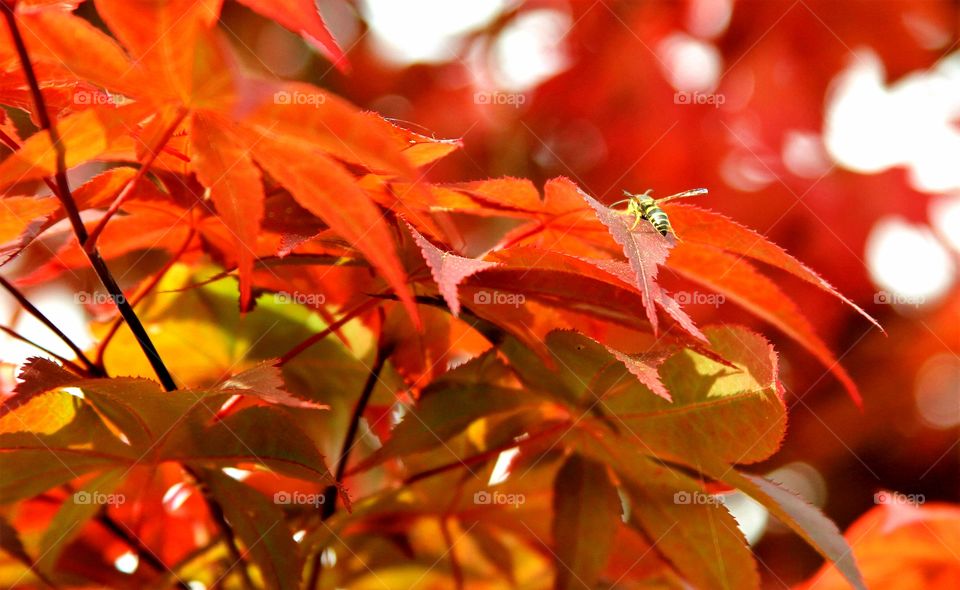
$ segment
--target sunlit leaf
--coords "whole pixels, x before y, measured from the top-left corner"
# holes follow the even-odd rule
[[[254,164],[248,150],[241,145],[229,130],[227,123],[211,116],[196,113],[192,118],[191,141],[195,151],[191,164],[202,184],[208,189],[219,216],[234,235],[239,263],[240,307],[245,310],[249,309],[251,302],[251,284],[256,243],[264,215],[264,194],[260,171]]]

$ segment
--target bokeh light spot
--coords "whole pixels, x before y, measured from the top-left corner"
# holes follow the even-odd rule
[[[955,267],[948,252],[927,227],[911,225],[898,217],[889,216],[877,222],[868,238],[866,246],[866,262],[872,278],[880,289],[876,298],[876,303],[890,303],[918,307],[932,302],[943,296],[951,287],[955,278]]]
[[[564,46],[563,41],[572,24],[569,15],[555,10],[533,10],[520,15],[508,25],[498,37],[493,49],[494,63],[494,81],[498,87],[513,91],[521,91],[529,89],[566,68],[569,62]]]
[[[944,353],[935,356],[927,360],[918,372],[915,388],[915,399],[917,410],[925,423],[936,429],[949,429],[960,425],[960,359],[953,355]]]
[[[676,33],[665,38],[658,47],[661,63],[665,69],[664,74],[676,90],[690,92],[710,92],[717,86],[722,66],[722,58],[718,50],[712,45],[681,33]]]
[[[507,4],[504,0],[409,0],[401,3],[396,0],[363,0],[361,10],[373,33],[378,46],[378,52],[385,60],[400,65],[422,62],[440,62],[454,59],[459,38],[465,33],[482,27],[499,14]]]
[[[960,131],[954,123],[960,114],[960,54],[955,53],[942,60],[933,68],[908,75],[889,87],[884,84],[885,72],[882,62],[871,51],[859,52],[854,63],[838,76],[826,109],[824,141],[830,154],[839,164],[857,172],[874,173],[899,165],[905,165],[911,172],[911,180],[917,189],[928,193],[960,189],[960,168],[956,164],[956,154],[960,152]]]

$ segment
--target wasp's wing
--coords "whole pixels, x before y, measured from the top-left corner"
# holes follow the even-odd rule
[[[708,193],[708,189],[704,188],[699,188],[686,191],[665,197],[656,200],[655,203],[660,204],[672,200],[682,198],[704,195]]]

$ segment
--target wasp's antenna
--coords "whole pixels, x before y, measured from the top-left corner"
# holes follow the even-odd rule
[[[672,195],[656,200],[658,204],[666,202],[675,199],[691,197],[703,195],[708,194],[708,189],[704,188],[699,188],[686,191]]]

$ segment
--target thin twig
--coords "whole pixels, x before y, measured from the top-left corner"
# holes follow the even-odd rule
[[[15,16],[13,3],[8,0],[0,0],[0,9],[3,13],[31,91],[41,128],[47,131],[57,156],[56,180],[57,194],[70,220],[77,238],[92,266],[137,340],[165,390],[169,392],[177,389],[176,384],[141,322],[96,247],[85,248],[88,236],[69,188],[66,176],[66,164],[65,151],[56,128],[52,124],[34,71]],[[242,558],[235,545],[233,532],[223,517],[223,512],[216,500],[206,490],[201,479],[197,478],[210,511],[225,537],[228,547],[238,558]],[[249,573],[243,568],[245,579],[249,586]],[[196,476],[191,468],[183,466],[188,472]]]
[[[0,325],[0,330],[8,335],[33,347],[53,357],[72,371],[77,374],[83,376],[93,376],[88,370],[84,368],[41,345],[20,334],[14,330],[8,327]]]
[[[65,210],[78,240],[96,273],[130,328],[164,388],[168,391],[176,390],[176,383],[160,357],[152,341],[124,295],[122,291],[99,252],[95,247],[88,252],[85,247],[88,236],[68,184],[66,174],[66,154],[57,129],[52,123],[22,36],[15,15],[13,3],[4,0],[0,6],[18,54],[20,62],[29,86],[41,128],[49,134],[51,144],[56,153],[56,194]]]
[[[343,481],[350,453],[354,445],[360,422],[378,381],[385,363],[391,352],[390,347],[379,347],[374,361],[360,395],[354,407],[338,460],[335,468],[334,485],[327,486],[324,492],[324,499],[321,512],[321,520],[328,520],[336,511],[339,486]],[[311,565],[311,570],[308,576],[307,590],[314,590],[317,586],[322,569],[321,552],[318,552]]]
[[[78,211],[73,202],[66,176],[66,155],[58,131],[51,121],[36,75],[29,58],[25,44],[17,23],[13,3],[8,1],[2,1],[0,6],[5,18],[28,84],[41,128],[47,132],[56,155],[56,168],[55,179],[58,190],[57,195],[63,205],[78,238],[82,244],[87,240],[87,234]]]
[[[90,234],[88,239],[83,245],[84,249],[90,252],[96,247],[97,240],[108,223],[133,192],[136,187],[149,170],[152,164],[163,150],[188,112],[185,107],[179,107],[174,120],[158,139],[156,146],[152,147],[150,152],[141,164],[135,175],[128,181]]]
[[[550,434],[570,427],[566,422],[559,422],[518,441],[512,441],[487,450],[472,456],[461,459],[426,470],[407,477],[403,482],[404,487],[414,483],[460,467],[485,462],[497,456],[504,451],[523,446]]]
[[[223,536],[228,551],[235,564],[240,564],[240,571],[245,589],[255,587],[246,566],[246,561],[236,542],[236,537],[225,517],[224,511],[205,483],[200,473],[189,465],[182,465],[183,469],[194,479],[209,512],[215,523]]]
[[[377,299],[368,299],[344,314],[340,319],[330,324],[323,330],[309,337],[283,355],[277,362],[277,366],[282,366],[309,348],[314,344],[325,338],[339,328],[357,316],[381,302]]]
[[[101,512],[96,519],[103,526],[130,547],[137,555],[140,561],[147,563],[156,570],[162,573],[172,573],[176,579],[175,585],[182,590],[190,590],[190,586],[178,577],[173,570],[168,566],[151,550],[137,537],[128,531],[126,527],[115,520],[105,512]]]
[[[385,363],[391,352],[390,348],[380,348],[377,353],[374,363],[371,368],[359,398],[355,405],[336,466],[334,479],[337,484],[342,484],[348,462],[349,455],[354,445],[360,422],[375,388]],[[336,487],[334,486],[334,496],[332,500],[324,503],[324,519],[328,518],[336,508]]]
[[[48,318],[26,298],[20,290],[4,277],[0,276],[0,285],[12,295],[23,308],[25,310],[37,319],[60,339],[71,349],[78,359],[86,368],[85,372],[95,376],[105,376],[100,368],[88,359],[81,349],[67,336]],[[60,359],[59,355],[53,355]]]

